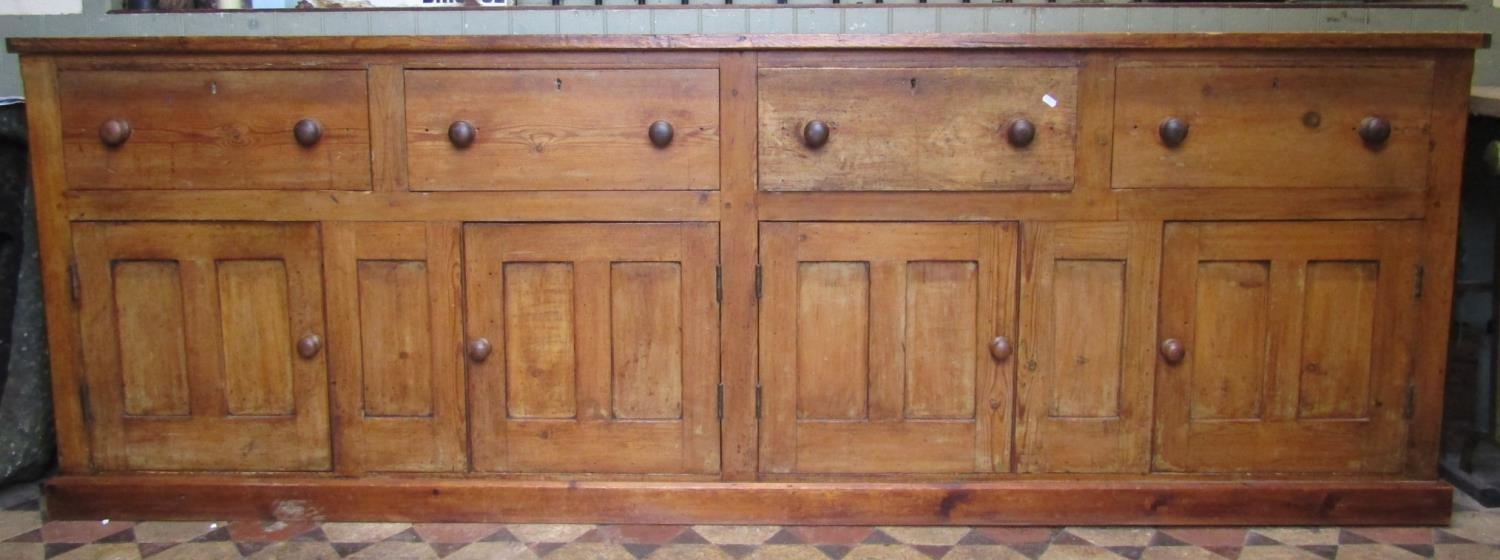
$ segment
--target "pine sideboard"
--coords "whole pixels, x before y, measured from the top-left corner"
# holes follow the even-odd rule
[[[1476,34],[1112,34],[13,39],[27,94],[61,469],[45,488],[49,515],[61,518],[285,518],[463,521],[872,524],[1445,524],[1453,490],[1436,478],[1465,120]]]

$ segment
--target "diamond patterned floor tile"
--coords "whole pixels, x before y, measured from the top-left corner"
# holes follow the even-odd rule
[[[939,527],[494,524],[323,523],[246,520],[228,522],[126,521],[44,521],[37,508],[0,508],[0,560],[139,560],[389,560],[1104,560],[1403,560],[1435,558],[1500,560],[1500,508],[1487,509],[1455,499],[1455,513],[1448,527],[1267,527],[1263,528],[1037,527]]]

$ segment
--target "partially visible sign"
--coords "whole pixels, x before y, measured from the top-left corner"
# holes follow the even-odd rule
[[[82,0],[0,0],[0,15],[42,15],[65,14],[82,14]]]

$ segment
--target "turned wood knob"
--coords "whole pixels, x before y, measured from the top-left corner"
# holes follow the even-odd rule
[[[320,337],[315,334],[307,334],[298,341],[296,346],[298,354],[305,359],[310,359],[317,355],[321,349],[322,343]]]
[[[1007,139],[1012,146],[1018,148],[1023,148],[1029,145],[1035,139],[1036,131],[1035,125],[1030,121],[1022,117],[1011,122],[1007,128]]]
[[[1003,362],[1008,359],[1013,353],[1013,347],[1007,337],[1003,336],[996,336],[989,345],[989,350],[994,360]]]
[[[1384,118],[1374,116],[1370,116],[1362,120],[1358,127],[1358,133],[1365,143],[1372,145],[1376,145],[1383,144],[1390,136],[1392,131],[1390,122]]]
[[[659,148],[666,148],[671,142],[674,135],[674,131],[671,124],[664,120],[660,120],[651,124],[648,130],[648,135],[653,145]]]
[[[805,124],[803,131],[803,141],[809,148],[816,149],[820,148],[826,144],[829,139],[831,132],[830,127],[822,121],[818,120],[812,120]]]
[[[1176,364],[1181,362],[1185,356],[1186,349],[1178,339],[1166,339],[1161,344],[1159,350],[1161,355],[1165,361],[1171,364]]]
[[[469,342],[466,346],[466,354],[473,362],[483,362],[490,356],[492,349],[492,344],[485,338],[477,338]]]
[[[302,119],[295,124],[293,130],[294,137],[299,144],[304,147],[310,147],[318,143],[322,136],[323,131],[320,123],[313,119]]]
[[[1168,117],[1159,125],[1159,136],[1164,145],[1171,147],[1179,146],[1183,142],[1187,136],[1189,131],[1189,125],[1185,120],[1175,117]]]
[[[127,121],[120,119],[109,119],[101,124],[98,131],[101,142],[109,147],[117,147],[125,143],[131,137],[131,128]]]
[[[456,147],[461,149],[466,148],[472,144],[476,137],[476,129],[472,124],[466,121],[460,120],[452,123],[448,129],[448,137],[451,143]]]

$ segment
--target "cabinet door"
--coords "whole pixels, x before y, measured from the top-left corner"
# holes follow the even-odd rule
[[[634,473],[713,473],[719,468],[719,422],[717,418],[718,350],[718,310],[715,283],[717,232],[715,224],[571,224],[493,225],[465,225],[464,242],[473,468],[484,471]]]
[[[1163,340],[1159,371],[1158,470],[1201,472],[1393,472],[1402,464],[1407,428],[1403,412],[1412,357],[1411,336],[1417,309],[1414,292],[1420,225],[1414,222],[1305,222],[1301,223],[1184,223],[1167,225],[1164,245],[1159,335]],[[1175,341],[1184,352],[1170,352],[1167,341]]]
[[[354,475],[366,471],[466,471],[461,343],[461,328],[457,306],[460,284],[458,223],[333,223],[328,226],[327,276],[331,363],[335,381],[335,415],[340,434],[338,471]]]
[[[947,473],[1004,471],[1010,469],[1010,360],[997,360],[988,348],[995,337],[1012,335],[1016,232],[1012,224],[770,223],[762,226],[763,305],[760,328],[760,357],[764,407],[760,446],[762,471],[774,473]]]
[[[84,361],[96,467],[106,470],[325,470],[330,468],[327,371],[321,347],[323,321],[319,230],[315,224],[95,223],[80,223],[74,229],[80,301]]]
[[[1155,361],[1154,327],[1160,224],[1098,223],[1027,223],[1025,231],[1021,304],[1020,368],[1017,374],[1017,454],[1019,472],[1144,472],[1149,469],[1151,392]]]

